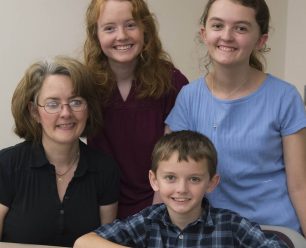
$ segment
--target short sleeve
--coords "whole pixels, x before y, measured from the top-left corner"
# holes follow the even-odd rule
[[[118,201],[119,195],[119,180],[120,176],[119,169],[117,165],[113,159],[111,157],[105,156],[101,165],[103,169],[99,170],[99,172],[97,180],[99,195],[98,199],[99,203],[100,206],[107,205],[111,204]]]
[[[186,85],[189,83],[188,80],[178,69],[174,68],[172,72],[172,78],[171,80],[173,88],[172,89],[167,95],[166,97],[166,101],[164,113],[164,119],[165,119],[173,107],[178,94],[184,85]]]
[[[4,158],[3,154],[0,151],[0,203],[8,207],[9,207],[13,199],[13,183],[14,181],[12,177],[12,173],[10,173],[10,165],[8,164],[8,160]]]
[[[167,124],[172,131],[187,130],[191,129],[191,125],[189,117],[188,104],[189,106],[188,99],[188,94],[186,86],[184,86],[178,95],[176,99],[175,104],[173,108],[170,113],[166,119],[165,123]]]
[[[280,125],[281,129],[280,131],[282,136],[285,136],[290,135],[306,127],[306,113],[301,96],[300,95],[294,86],[292,86],[286,90],[282,100],[280,111]]]

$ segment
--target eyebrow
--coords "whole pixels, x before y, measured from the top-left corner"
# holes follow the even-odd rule
[[[49,96],[51,97],[47,97],[43,100],[54,100],[58,101],[62,99],[59,97],[53,96]],[[77,95],[73,95],[67,98],[68,101],[74,99],[75,98],[79,98],[77,97],[83,98],[81,96]]]
[[[252,26],[252,24],[248,21],[241,20],[239,21],[235,21],[234,24],[244,24],[248,26]],[[216,17],[212,17],[207,20],[208,22],[212,21],[216,21],[225,22],[223,19]]]
[[[104,23],[102,21],[100,24],[98,21],[98,25],[101,26],[111,25],[115,25],[118,23],[111,21],[107,22]],[[133,18],[129,18],[131,19],[124,20],[123,24],[124,23],[126,23],[131,21],[135,21],[135,22],[137,21]]]

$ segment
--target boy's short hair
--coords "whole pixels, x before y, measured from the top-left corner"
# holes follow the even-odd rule
[[[156,144],[153,151],[152,156],[152,166],[151,170],[156,173],[158,165],[161,161],[167,161],[175,151],[178,153],[178,161],[188,161],[190,158],[197,162],[202,160],[206,160],[208,164],[208,168],[211,179],[216,173],[217,161],[217,152],[212,142],[204,135],[194,131],[188,131],[183,131],[173,132],[162,137]]]

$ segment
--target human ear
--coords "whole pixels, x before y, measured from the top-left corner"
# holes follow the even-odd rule
[[[268,39],[268,34],[264,34],[260,36],[256,44],[256,48],[257,50],[261,50],[265,45]]]
[[[152,188],[155,192],[159,191],[158,181],[157,180],[156,175],[151,169],[149,172],[149,178],[150,184]]]
[[[208,187],[206,191],[206,193],[209,193],[213,191],[219,183],[220,179],[220,176],[216,174],[217,175],[215,175],[210,179]]]
[[[40,123],[40,118],[37,108],[33,102],[29,102],[28,105],[28,109],[33,119],[38,123]]]
[[[205,45],[206,43],[206,29],[203,25],[200,29],[200,30],[199,34],[201,39],[204,43]]]

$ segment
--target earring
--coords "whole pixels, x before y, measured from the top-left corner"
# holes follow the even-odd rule
[[[141,52],[140,54],[140,58],[144,63],[145,61],[145,59],[143,55],[143,52]]]

